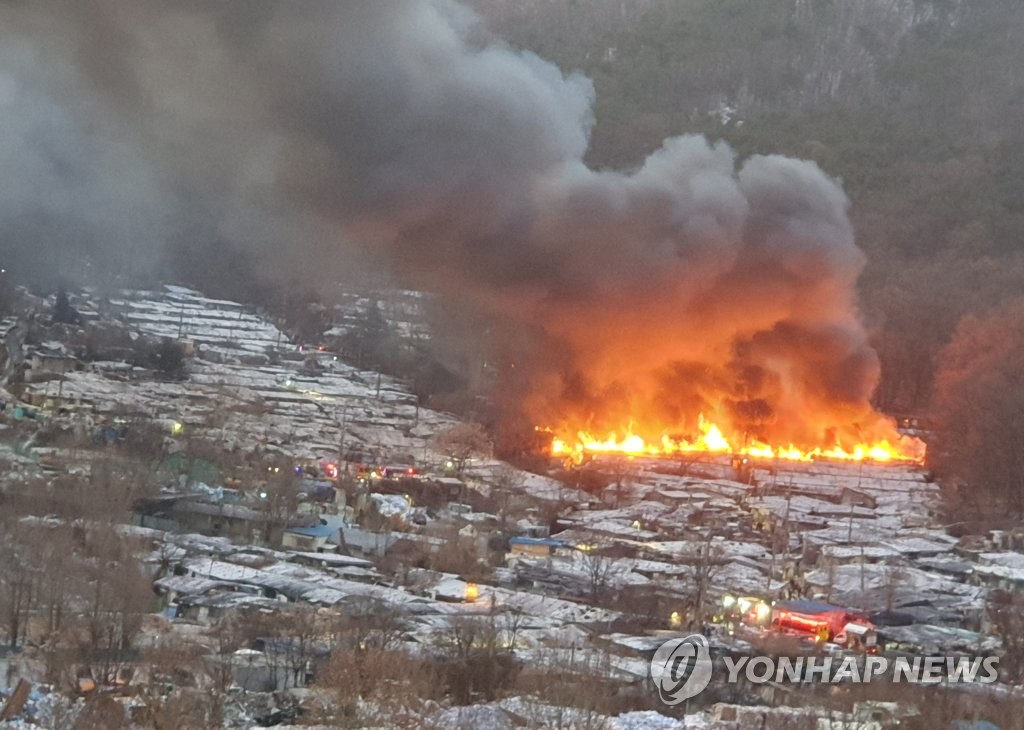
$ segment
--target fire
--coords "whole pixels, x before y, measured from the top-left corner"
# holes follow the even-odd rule
[[[539,430],[553,433],[551,454],[579,462],[587,455],[668,456],[696,453],[740,455],[758,459],[780,459],[796,461],[831,460],[887,462],[919,462],[923,460],[925,446],[920,440],[899,435],[893,427],[891,437],[864,443],[845,445],[838,442],[828,445],[801,448],[793,444],[773,445],[754,439],[747,439],[742,443],[727,438],[720,427],[700,414],[698,421],[698,433],[688,438],[663,434],[657,440],[646,440],[635,432],[631,424],[621,435],[613,432],[601,437],[584,430],[572,430],[556,431],[544,428]]]

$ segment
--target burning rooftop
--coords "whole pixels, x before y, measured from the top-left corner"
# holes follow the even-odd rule
[[[580,462],[585,456],[605,454],[652,457],[702,453],[739,455],[757,459],[782,459],[794,461],[808,461],[822,459],[849,461],[902,462],[920,462],[924,459],[925,445],[918,439],[897,434],[894,425],[890,437],[846,444],[837,439],[817,445],[805,446],[773,444],[746,436],[727,438],[720,427],[700,414],[698,418],[697,434],[691,436],[663,434],[653,439],[645,439],[630,426],[620,433],[612,432],[603,437],[584,430],[567,430],[539,429],[552,433],[551,454]]]

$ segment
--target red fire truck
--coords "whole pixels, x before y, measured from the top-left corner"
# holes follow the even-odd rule
[[[824,603],[806,600],[779,601],[772,608],[772,625],[780,629],[787,629],[809,634],[823,641],[830,641],[836,636],[844,632],[849,623],[871,626],[863,615],[840,607]]]

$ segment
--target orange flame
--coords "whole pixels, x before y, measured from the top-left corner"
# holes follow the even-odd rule
[[[837,442],[828,446],[800,447],[793,445],[773,445],[756,440],[748,440],[741,446],[734,446],[719,427],[701,414],[698,419],[698,435],[690,439],[663,434],[657,441],[648,441],[633,432],[632,426],[624,430],[622,437],[613,432],[602,438],[587,431],[567,429],[563,431],[543,428],[537,430],[553,433],[551,448],[552,455],[580,462],[588,455],[663,456],[698,453],[741,455],[757,459],[780,459],[796,461],[810,461],[820,459],[885,462],[922,462],[924,457],[925,445],[918,439],[899,435],[893,427],[891,437],[847,446]]]

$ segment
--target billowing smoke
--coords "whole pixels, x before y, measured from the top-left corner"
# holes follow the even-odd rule
[[[529,335],[519,361],[527,373],[527,407],[537,422],[571,421],[598,429],[617,428],[639,413],[660,428],[690,430],[698,413],[715,414],[734,430],[801,442],[819,441],[828,428],[865,429],[875,423],[868,402],[879,368],[856,312],[854,284],[864,261],[854,242],[844,193],[812,163],[768,155],[739,161],[729,147],[692,136],[669,139],[633,172],[595,171],[584,164],[595,94],[590,81],[489,37],[467,10],[448,0],[365,2],[93,2],[0,4],[0,135],[9,174],[0,199],[6,230],[58,253],[85,241],[124,260],[195,230],[258,253],[276,265],[342,272],[357,249],[387,261],[408,285],[430,289]]]

